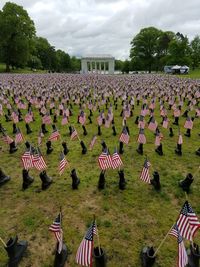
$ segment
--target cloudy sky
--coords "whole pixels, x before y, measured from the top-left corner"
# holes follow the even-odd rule
[[[124,59],[129,57],[130,46],[130,42],[134,36],[144,27],[153,26],[163,30],[171,30],[175,32],[180,32],[192,39],[196,34],[200,35],[200,0],[14,0],[15,3],[23,6],[28,12],[30,17],[34,20],[38,36],[46,37],[50,43],[56,47],[56,49],[61,49],[67,52],[71,55],[79,56],[91,54],[110,54],[119,59]],[[1,10],[6,1],[0,0],[0,8]]]

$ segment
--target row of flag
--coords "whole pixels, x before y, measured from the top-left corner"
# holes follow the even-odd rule
[[[188,258],[184,243],[184,239],[188,240],[192,243],[196,232],[200,227],[200,223],[198,219],[189,202],[186,200],[175,223],[167,234],[172,236],[176,238],[178,246],[178,256],[177,267],[185,267],[188,263]],[[92,266],[92,259],[93,249],[94,235],[98,236],[98,231],[95,219],[88,229],[78,248],[75,259],[76,263],[82,266]],[[58,253],[61,253],[63,244],[63,232],[61,224],[61,211],[51,226],[50,224],[49,230],[54,233],[56,240],[58,243]]]

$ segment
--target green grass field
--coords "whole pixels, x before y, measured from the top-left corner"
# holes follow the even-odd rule
[[[29,68],[25,68],[23,69],[19,68],[19,69],[10,70],[10,73],[28,73],[26,74],[35,73],[45,73],[48,71],[39,70],[33,71]],[[6,66],[4,65],[6,64],[1,63],[0,64],[0,73],[5,73]]]
[[[179,157],[175,155],[174,150],[176,145],[178,132],[177,126],[173,126],[175,136],[170,139],[168,130],[160,128],[164,136],[163,143],[164,156],[157,155],[154,151],[155,147],[154,143],[155,137],[151,131],[145,130],[147,143],[144,147],[144,154],[147,155],[152,165],[150,169],[151,175],[156,169],[159,173],[162,187],[161,192],[156,192],[152,186],[141,181],[139,177],[145,157],[136,153],[138,129],[134,122],[140,110],[139,106],[135,107],[134,116],[126,120],[130,130],[130,142],[128,146],[124,146],[125,152],[122,156],[127,187],[124,191],[119,190],[118,185],[119,178],[117,170],[107,170],[106,175],[106,189],[99,191],[97,185],[100,172],[97,162],[98,157],[101,152],[101,140],[105,140],[112,154],[117,143],[122,128],[120,115],[121,109],[119,101],[119,108],[115,112],[115,125],[118,133],[115,138],[112,134],[112,130],[102,127],[103,135],[99,136],[93,150],[84,155],[81,154],[81,147],[78,140],[70,141],[68,126],[61,126],[61,117],[56,124],[62,135],[62,140],[66,141],[70,150],[67,156],[71,166],[60,177],[58,173],[59,154],[62,147],[59,141],[53,143],[54,152],[47,156],[45,143],[51,131],[51,126],[47,127],[49,131],[43,139],[41,150],[48,164],[47,174],[52,177],[54,182],[47,191],[40,191],[41,183],[38,170],[30,170],[30,175],[34,177],[34,183],[26,191],[22,191],[22,170],[20,158],[25,149],[24,144],[19,144],[17,153],[9,154],[8,147],[0,139],[0,165],[5,172],[11,176],[11,180],[0,188],[0,235],[6,242],[10,236],[18,234],[19,238],[27,240],[29,244],[27,253],[20,264],[20,267],[52,267],[54,257],[55,239],[48,229],[59,212],[59,207],[62,206],[64,239],[69,250],[68,267],[76,267],[75,256],[79,245],[89,225],[92,221],[94,213],[96,215],[101,243],[106,252],[108,260],[107,267],[141,267],[139,255],[143,245],[153,245],[156,249],[175,221],[185,200],[185,194],[178,186],[178,181],[184,178],[190,171],[193,175],[199,166],[199,157],[195,155],[195,151],[199,146],[199,123],[197,119],[193,129],[191,138],[184,137],[183,156]],[[175,267],[178,253],[176,240],[169,236],[157,255],[155,267]],[[84,137],[81,125],[77,125],[78,106],[73,106],[73,115],[70,119],[70,124],[75,125],[81,138],[88,147],[94,133],[98,133],[96,119],[98,112],[94,112],[92,124],[86,124],[88,135]],[[200,218],[199,198],[200,194],[200,176],[198,172],[188,197],[196,214]],[[42,120],[34,109],[37,115],[35,122],[30,124],[33,133],[26,136],[24,122],[19,122],[19,126],[24,135],[26,140],[30,141],[33,145],[37,145],[37,134]],[[71,184],[70,169],[75,168],[81,182],[78,190],[72,191]],[[5,249],[0,244],[0,267],[6,266],[7,256]],[[0,119],[8,134],[12,137],[12,122],[6,123],[3,116]],[[184,126],[185,118],[180,117],[181,133],[185,132]],[[161,120],[157,108],[155,117],[160,124]],[[196,234],[195,242],[200,243],[200,233]],[[172,115],[170,115],[171,123],[173,120]]]

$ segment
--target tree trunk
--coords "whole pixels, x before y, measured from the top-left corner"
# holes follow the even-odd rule
[[[149,64],[149,73],[151,73],[151,64]]]
[[[10,68],[9,63],[6,63],[6,72],[10,72]]]

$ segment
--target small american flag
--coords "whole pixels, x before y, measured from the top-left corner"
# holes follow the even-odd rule
[[[180,213],[179,217],[177,221],[177,225],[180,231],[181,236],[187,239],[188,240],[192,241],[196,231],[200,228],[200,223],[190,204],[186,201],[183,206]]]
[[[14,111],[13,111],[11,116],[12,116],[13,121],[14,123],[18,123],[19,122],[18,113]]]
[[[20,143],[24,141],[24,138],[19,128],[17,128],[17,132],[15,138],[15,142],[16,144]]]
[[[65,157],[63,152],[61,152],[60,155],[59,172],[59,174],[62,175],[62,173],[63,173],[65,169],[69,164]]]
[[[140,128],[138,137],[137,142],[142,144],[146,144],[146,138],[144,133],[144,129],[142,128]]]
[[[97,230],[95,221],[94,221],[89,228],[78,249],[76,255],[76,263],[81,265],[82,266],[92,266],[92,262],[93,244],[93,238],[94,234],[97,234]]]
[[[27,113],[25,116],[25,119],[24,117],[25,122],[29,124],[29,123],[33,121],[32,114],[31,113]]]
[[[178,246],[178,267],[185,267],[188,263],[188,258],[186,250],[184,244],[183,239],[181,235],[177,224],[175,224],[169,234],[170,235],[175,236],[173,237],[177,238]]]
[[[48,114],[46,114],[42,119],[42,123],[45,124],[51,124],[52,123],[51,116]]]
[[[73,140],[75,140],[78,136],[78,134],[75,128],[73,127],[72,126],[72,131],[70,139]]]
[[[178,139],[178,144],[183,144],[183,138],[181,134],[179,134]]]
[[[107,169],[112,168],[112,159],[107,149],[104,149],[106,150],[102,152],[98,159],[99,166],[102,170],[106,170]]]
[[[118,153],[117,154],[117,150],[115,147],[115,150],[112,156],[112,168],[114,169],[118,168],[123,165],[123,163]]]
[[[61,213],[59,213],[59,214],[56,218],[52,225],[49,228],[50,231],[54,233],[56,239],[59,244],[58,249],[58,253],[60,254],[62,250],[63,242],[63,232],[61,226]]]
[[[92,150],[97,139],[97,138],[96,134],[92,139],[89,146],[89,149]]]
[[[157,123],[154,118],[155,117],[151,117],[150,124],[149,122],[148,128],[149,130],[154,131],[156,130],[158,124]]]
[[[82,125],[84,125],[86,121],[86,117],[84,111],[81,111],[79,117],[79,123]]]
[[[47,167],[46,163],[41,153],[39,148],[38,147],[34,155],[33,156],[33,164],[36,169],[40,171],[45,170]]]
[[[168,128],[169,121],[167,117],[164,117],[162,127],[166,129]]]
[[[100,114],[97,119],[97,122],[100,127],[102,124],[103,119],[102,114]]]
[[[149,167],[151,166],[150,162],[146,159],[144,163],[144,164],[140,177],[140,179],[144,181],[145,182],[150,184],[152,182],[150,182]]]
[[[64,115],[61,122],[61,125],[66,125],[68,123],[68,119],[66,115]]]
[[[55,141],[59,140],[60,136],[60,134],[58,130],[56,128],[51,134],[48,140],[51,141]]]
[[[184,128],[188,129],[192,129],[193,127],[193,122],[190,117],[187,117],[186,122],[185,120]]]
[[[129,142],[129,140],[130,138],[126,128],[126,126],[124,126],[121,134],[119,140],[120,141],[126,144],[130,143]]]
[[[174,111],[174,117],[179,117],[181,113],[179,109],[176,108]]]
[[[40,146],[42,142],[42,137],[43,139],[44,135],[41,129],[40,130],[38,136],[38,146]]]
[[[3,132],[3,137],[2,138],[5,143],[9,145],[13,142],[13,139],[7,135],[7,134]]]
[[[21,158],[23,166],[24,169],[29,170],[29,169],[34,167],[33,162],[33,153],[31,151],[31,146],[30,149],[29,149],[26,151],[25,152],[22,156]]]

